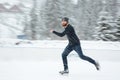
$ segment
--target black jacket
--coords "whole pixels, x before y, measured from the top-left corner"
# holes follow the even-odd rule
[[[72,46],[79,45],[80,44],[79,39],[76,34],[74,28],[69,24],[62,33],[61,33],[54,31],[52,32],[55,34],[61,37],[64,37],[62,36],[67,35],[68,41],[69,39],[69,44],[68,45]]]

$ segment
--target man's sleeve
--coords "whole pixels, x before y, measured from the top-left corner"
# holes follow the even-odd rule
[[[65,31],[64,31],[61,33],[54,31],[52,32],[58,36],[63,37],[65,35]]]

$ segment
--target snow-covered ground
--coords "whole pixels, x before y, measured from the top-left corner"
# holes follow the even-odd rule
[[[98,72],[93,65],[87,62],[80,59],[79,58],[74,51],[68,56],[70,74],[69,75],[65,75],[63,76],[58,73],[61,70],[63,70],[62,62],[61,58],[61,54],[64,48],[67,44],[67,41],[60,41],[56,40],[52,41],[48,40],[39,41],[20,40],[12,39],[1,39],[0,42],[0,80],[119,80],[120,78],[119,76],[120,72],[120,68],[119,70],[120,64],[120,42],[112,42],[92,41],[81,41],[81,45],[83,49],[84,54],[89,56],[100,62],[101,68],[100,72],[99,70]]]
[[[119,68],[120,66],[120,62],[104,61],[100,61],[102,68],[101,66],[101,71],[96,71],[96,70],[93,65],[90,64],[86,62],[80,61],[82,60],[76,60],[73,59],[69,60],[70,72],[70,74],[68,75],[63,76],[58,73],[59,70],[62,70],[62,66],[61,61],[57,60],[52,61],[48,60],[44,61],[14,61],[0,62],[0,80],[119,80],[120,78],[119,76],[120,72]]]

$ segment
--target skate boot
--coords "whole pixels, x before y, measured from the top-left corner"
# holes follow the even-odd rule
[[[63,75],[64,74],[68,74],[69,72],[69,70],[65,70],[58,72]]]
[[[98,62],[96,62],[95,66],[97,70],[100,70],[100,66]]]

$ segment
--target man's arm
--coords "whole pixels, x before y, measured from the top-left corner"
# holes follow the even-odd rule
[[[63,37],[65,35],[65,31],[64,31],[61,33],[54,31],[51,32],[55,34],[58,36]]]

